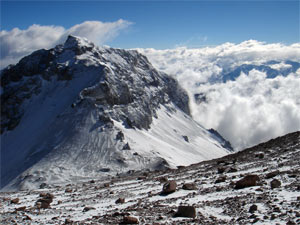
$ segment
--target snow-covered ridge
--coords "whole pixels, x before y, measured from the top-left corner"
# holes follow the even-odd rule
[[[2,108],[1,127],[1,188],[12,181],[8,187],[21,188],[32,188],[44,183],[50,184],[71,181],[75,181],[91,176],[102,176],[130,170],[151,169],[158,169],[186,165],[208,159],[219,157],[228,153],[219,137],[212,132],[208,131],[191,119],[190,114],[187,94],[178,84],[176,80],[165,74],[157,71],[149,62],[146,57],[136,52],[97,46],[85,39],[69,36],[65,43],[49,50],[39,50],[24,58],[16,66],[10,66],[1,72],[1,84],[3,91],[1,95]]]

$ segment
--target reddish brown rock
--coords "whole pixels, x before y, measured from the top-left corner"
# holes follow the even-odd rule
[[[124,217],[122,222],[120,223],[123,224],[138,224],[139,222],[137,218],[129,216],[125,216],[127,217]]]
[[[236,182],[235,187],[235,189],[240,189],[248,187],[255,186],[257,185],[257,181],[259,181],[260,180],[258,176],[256,175],[248,175],[246,176],[240,180]]]
[[[168,181],[168,182],[164,184],[162,192],[162,194],[168,194],[172,193],[176,191],[177,184],[176,181],[172,180],[173,181]]]

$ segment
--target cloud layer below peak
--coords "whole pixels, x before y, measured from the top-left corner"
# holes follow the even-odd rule
[[[131,22],[121,19],[114,22],[86,21],[80,24],[75,25],[68,29],[61,26],[45,26],[34,24],[24,30],[17,28],[15,28],[9,31],[4,30],[0,31],[0,40],[1,58],[0,69],[10,64],[16,63],[18,60],[36,50],[43,48],[51,48],[65,41],[66,37],[71,34],[77,36],[84,37],[100,45],[115,38],[120,32],[130,26]]]
[[[227,43],[218,46],[195,49],[190,49],[183,47],[168,50],[138,49],[141,53],[146,55],[155,67],[177,78],[179,82],[188,92],[190,96],[190,104],[193,118],[208,128],[214,128],[230,141],[236,149],[242,149],[293,131],[300,130],[300,60],[300,43],[285,45],[280,43],[268,44],[253,40],[249,40],[239,44]],[[235,75],[234,79],[224,81],[224,77],[229,77]]]

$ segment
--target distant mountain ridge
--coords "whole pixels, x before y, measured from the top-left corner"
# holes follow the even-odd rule
[[[210,132],[190,118],[188,96],[175,79],[154,69],[147,59],[136,51],[129,51],[96,46],[86,39],[70,36],[65,43],[49,50],[39,50],[24,58],[14,66],[9,66],[1,72],[1,115],[1,188],[10,183],[7,188],[34,188],[40,185],[61,182],[72,182],[92,176],[102,176],[131,170],[150,169],[159,169],[189,164],[226,155],[231,151],[215,132]]]

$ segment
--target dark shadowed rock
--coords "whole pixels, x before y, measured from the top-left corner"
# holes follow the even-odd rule
[[[196,211],[195,207],[191,206],[179,206],[177,211],[175,215],[173,216],[178,217],[182,217],[195,218],[196,216]]]
[[[189,142],[189,140],[188,136],[184,136],[186,135],[182,136],[185,141],[188,142]]]
[[[257,205],[253,204],[255,205],[251,205],[249,209],[250,214],[251,213],[253,213],[258,210],[256,209],[258,208]]]
[[[131,150],[130,145],[129,147],[129,143],[127,143],[123,146],[122,150]]]
[[[116,204],[120,204],[125,203],[125,198],[120,198],[115,201]]]
[[[182,189],[187,190],[197,190],[197,187],[195,183],[185,183],[184,185],[183,183]]]
[[[281,182],[277,179],[273,179],[270,184],[270,185],[272,189],[277,188],[281,186]]]
[[[259,181],[260,180],[258,176],[256,175],[248,175],[246,176],[240,180],[236,182],[235,187],[235,189],[240,189],[248,187],[255,186],[257,185],[257,181]]]
[[[216,183],[221,183],[226,181],[226,176],[222,176],[218,178],[215,182]]]
[[[91,210],[95,210],[95,208],[93,207],[86,206],[85,208],[84,206],[83,212],[86,212]]]
[[[11,202],[13,204],[18,204],[19,202],[19,198],[14,198],[16,199],[12,199]]]
[[[221,174],[225,172],[225,168],[223,167],[219,167],[217,171],[218,174]]]
[[[172,180],[173,181],[168,181],[168,182],[164,184],[163,189],[161,194],[166,195],[172,193],[176,191],[177,184],[176,181]]]
[[[279,173],[279,171],[277,170],[275,171],[273,171],[269,173],[267,173],[265,177],[267,178],[265,179],[269,179],[274,177],[278,175]]]

